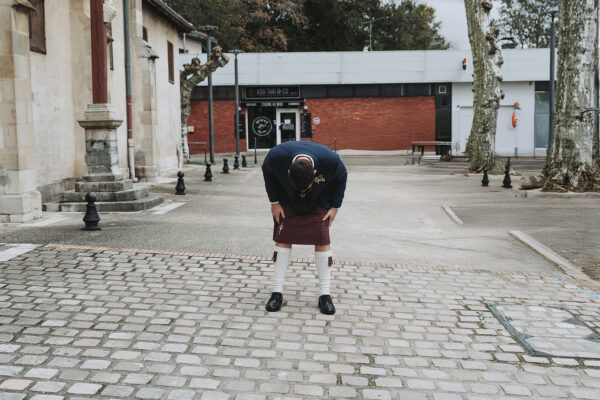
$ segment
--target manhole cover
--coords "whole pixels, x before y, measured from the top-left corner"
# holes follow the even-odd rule
[[[557,307],[518,305],[485,304],[494,315],[507,329],[527,350],[532,356],[560,357],[594,359],[600,359],[600,335],[585,323],[563,308]]]

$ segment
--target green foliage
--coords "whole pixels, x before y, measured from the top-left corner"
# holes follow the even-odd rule
[[[173,8],[196,26],[203,25],[216,25],[220,28],[213,33],[225,51],[235,48],[253,52],[278,51],[344,51],[361,50],[369,38],[368,21],[373,19],[372,37],[374,50],[437,49],[447,48],[447,43],[439,33],[440,23],[435,21],[435,10],[414,0],[403,0],[397,4],[383,4],[377,0],[164,0]]]
[[[517,44],[521,47],[536,48],[549,48],[551,18],[548,11],[558,8],[558,0],[501,0],[499,12],[500,17],[497,23],[501,30],[501,37],[512,37]]]

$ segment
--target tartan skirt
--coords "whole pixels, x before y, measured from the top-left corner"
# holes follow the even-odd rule
[[[330,245],[329,228],[329,220],[321,221],[329,209],[319,207],[315,207],[311,213],[306,215],[297,215],[293,210],[291,206],[283,206],[283,208],[286,218],[280,220],[279,224],[274,220],[273,240],[278,243],[309,245]]]

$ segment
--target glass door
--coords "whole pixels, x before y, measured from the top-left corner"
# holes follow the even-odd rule
[[[279,144],[288,141],[297,141],[301,139],[299,138],[300,131],[298,122],[299,118],[299,111],[296,109],[277,109],[277,143]]]

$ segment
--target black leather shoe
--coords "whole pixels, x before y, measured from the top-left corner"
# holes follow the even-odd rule
[[[330,295],[321,295],[319,298],[318,305],[320,309],[321,313],[329,315],[335,314],[335,308],[333,304],[332,299]]]
[[[279,311],[281,307],[283,302],[282,293],[276,292],[272,292],[271,296],[266,305],[266,309],[267,311],[272,312]]]

